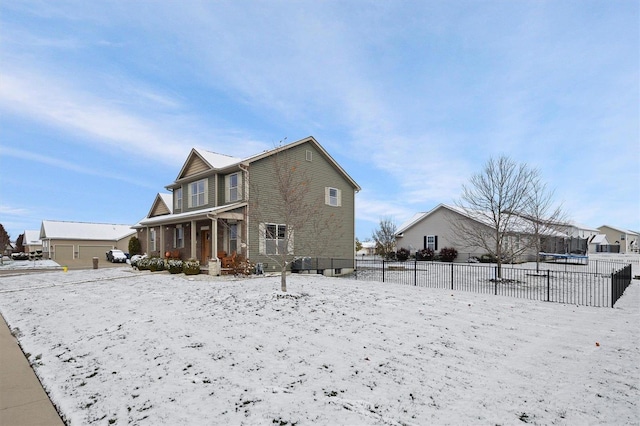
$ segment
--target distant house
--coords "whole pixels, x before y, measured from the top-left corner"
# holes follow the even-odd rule
[[[361,243],[362,247],[361,249],[356,252],[357,255],[362,256],[370,256],[375,255],[375,249],[376,245],[375,241],[365,241]]]
[[[27,253],[34,252],[42,250],[42,242],[40,238],[40,231],[36,230],[25,230],[22,244],[24,248],[24,252]]]
[[[174,182],[165,187],[170,193],[157,194],[147,216],[135,225],[143,252],[153,256],[177,256],[184,259],[193,258],[199,260],[201,265],[208,266],[209,262],[235,255],[265,265],[265,270],[276,270],[273,257],[286,252],[301,256],[317,256],[321,251],[328,257],[353,260],[354,256],[355,224],[355,193],[360,190],[359,186],[312,136],[298,141],[242,159],[195,148],[188,155]],[[319,215],[324,220],[329,221],[336,217],[340,217],[340,231],[331,236],[314,236],[311,223],[296,230],[288,229],[283,217],[268,205],[256,206],[253,202],[259,193],[263,198],[280,199],[275,176],[273,158],[281,153],[287,156],[307,176],[310,183],[309,196],[318,199],[322,204]],[[312,253],[303,251],[300,247],[312,248],[321,244],[325,247]],[[283,246],[284,237],[289,232],[289,247]]]
[[[636,232],[607,225],[602,225],[597,229],[606,236],[610,246],[610,252],[623,253],[631,253],[639,251],[639,234]]]
[[[39,236],[42,242],[43,257],[61,263],[77,260],[87,260],[89,263],[94,256],[102,260],[106,259],[105,254],[109,249],[117,248],[127,252],[130,238],[136,233],[130,225],[59,221],[43,220]]]
[[[398,228],[396,234],[396,245],[398,249],[406,247],[412,254],[419,250],[430,249],[437,253],[444,247],[455,248],[459,254],[456,261],[463,262],[474,257],[478,258],[488,252],[485,248],[474,246],[467,235],[460,235],[454,222],[462,220],[477,229],[490,234],[493,230],[490,225],[468,215],[463,210],[456,207],[444,204],[440,204],[430,211],[416,214]],[[504,254],[520,252],[519,260],[534,260],[536,255],[533,249],[525,249],[530,236],[525,219],[519,217],[514,219],[512,229],[505,240]],[[542,251],[548,251],[554,253],[565,253],[568,235],[557,230],[547,229],[544,232],[544,247]]]

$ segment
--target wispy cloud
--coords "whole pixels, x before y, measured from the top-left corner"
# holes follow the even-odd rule
[[[0,146],[0,155],[6,157],[10,157],[31,162],[48,165],[60,169],[80,174],[97,176],[113,180],[118,180],[132,185],[145,187],[153,189],[157,187],[141,182],[140,180],[101,170],[91,167],[86,167],[75,163],[52,157],[9,147]]]

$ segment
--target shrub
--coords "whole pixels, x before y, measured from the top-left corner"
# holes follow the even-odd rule
[[[139,254],[141,254],[141,244],[139,239],[135,236],[133,236],[129,241],[128,245],[128,249],[131,256]]]
[[[396,253],[396,257],[398,261],[405,261],[409,258],[410,254],[410,252],[409,250],[404,248],[400,248]]]
[[[191,258],[183,263],[183,272],[187,275],[196,275],[200,273],[200,264],[198,260]]]
[[[153,272],[159,271],[163,271],[165,268],[164,259],[158,257],[154,257],[149,260],[149,269]]]
[[[495,263],[497,262],[497,258],[493,255],[488,253],[480,256],[480,260],[479,258],[480,263]]]
[[[457,257],[458,253],[458,251],[454,248],[445,247],[440,250],[439,255],[441,261],[446,262],[453,262],[453,260]]]
[[[150,270],[150,258],[146,257],[141,257],[135,264],[132,264],[132,266],[136,266],[139,270]]]
[[[167,267],[168,271],[172,274],[176,274],[181,273],[183,272],[184,264],[185,263],[181,260],[177,259],[169,259],[167,263]]]
[[[426,248],[426,249],[419,250],[416,254],[416,260],[419,260],[430,261],[434,260],[435,255],[434,250],[430,248]]]

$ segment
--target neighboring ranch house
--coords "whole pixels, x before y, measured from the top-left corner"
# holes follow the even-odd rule
[[[286,252],[297,256],[349,259],[353,262],[355,234],[355,193],[360,190],[359,186],[312,136],[244,159],[227,156],[196,148],[192,149],[173,183],[165,187],[171,193],[157,195],[147,216],[134,226],[138,233],[143,252],[152,256],[188,258],[198,259],[202,267],[209,268],[210,273],[220,267],[218,260],[232,256],[263,264],[265,271],[277,270],[273,257]],[[289,159],[292,168],[306,174],[309,183],[308,196],[318,200],[320,210],[319,219],[335,222],[335,232],[315,236],[310,224],[294,230],[287,229],[287,223],[267,204],[256,206],[256,199],[281,200],[276,183],[274,157]],[[283,247],[282,241],[285,234],[291,237],[289,247]]]
[[[24,248],[24,253],[30,253],[38,251],[42,251],[42,242],[40,238],[40,231],[36,230],[25,230],[22,244]]]
[[[601,234],[606,235],[609,244],[613,247],[616,247],[611,252],[628,253],[639,252],[639,234],[632,231],[614,227],[607,225],[603,225],[598,228]],[[616,246],[619,246],[619,250]]]
[[[400,226],[396,232],[396,249],[406,248],[413,254],[419,250],[430,248],[437,254],[443,247],[455,248],[458,252],[457,262],[465,262],[474,257],[478,258],[487,253],[486,249],[472,245],[466,235],[459,235],[454,223],[461,220],[480,228],[486,228],[487,233],[492,231],[491,227],[468,216],[459,208],[444,204],[440,204],[430,211],[418,213]],[[547,231],[546,239],[547,243],[544,251],[556,253],[563,252],[567,235],[557,231]],[[527,241],[529,235],[515,230],[505,241],[504,253],[519,251]],[[533,260],[537,256],[533,249],[524,251],[516,260]],[[523,220],[519,218],[515,223],[517,224]]]
[[[94,256],[105,261],[105,253],[111,249],[116,248],[128,253],[128,245],[131,237],[135,236],[135,232],[130,225],[58,221],[44,220],[41,225],[40,236],[42,243],[43,258],[53,260],[60,264],[80,260],[85,261],[88,266]]]

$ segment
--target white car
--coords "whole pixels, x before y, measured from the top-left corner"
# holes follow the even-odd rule
[[[113,263],[119,262],[122,263],[126,263],[127,259],[127,257],[123,251],[121,250],[116,249],[112,249],[106,253],[106,256],[107,260]]]

